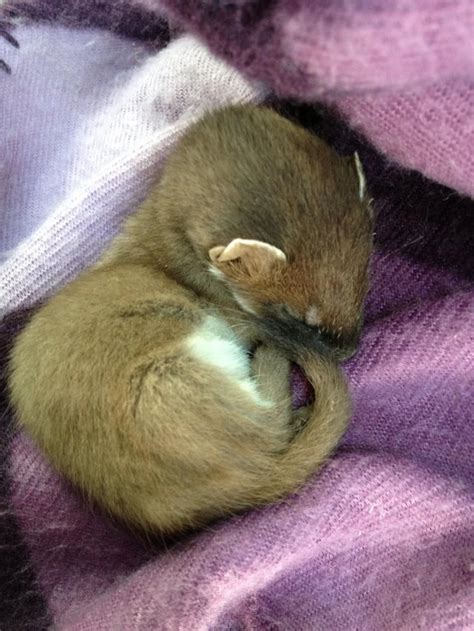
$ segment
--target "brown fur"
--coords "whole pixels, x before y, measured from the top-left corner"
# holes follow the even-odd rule
[[[10,389],[19,420],[47,454],[54,466],[114,515],[139,528],[170,533],[283,496],[298,487],[332,452],[345,428],[350,411],[345,382],[331,355],[351,352],[360,325],[373,227],[365,198],[359,201],[356,172],[352,160],[341,158],[319,140],[265,108],[233,107],[209,116],[191,128],[169,160],[163,178],[97,266],[87,271],[42,307],[18,339],[11,357]],[[316,392],[312,409],[291,411],[288,357],[301,363]],[[274,248],[251,243],[225,249],[235,238],[270,243]],[[317,304],[316,326],[303,322],[306,311]],[[246,349],[259,344],[252,360],[246,363]],[[244,309],[234,298],[244,298]]]
[[[286,254],[289,264],[263,269],[251,264],[246,267],[234,262],[220,268],[225,273],[230,284],[238,287],[239,292],[262,316],[259,326],[261,334],[265,328],[265,317],[273,321],[279,314],[281,305],[289,307],[296,316],[279,342],[300,338],[299,322],[312,305],[318,305],[320,324],[306,335],[305,346],[311,346],[318,329],[332,334],[336,340],[332,348],[341,358],[351,354],[356,347],[362,319],[362,308],[368,285],[367,274],[372,243],[373,221],[367,195],[359,200],[357,175],[353,156],[344,159],[320,139],[268,109],[245,106],[227,108],[198,122],[186,135],[168,162],[160,184],[150,196],[140,211],[129,220],[127,228],[112,249],[108,259],[129,261],[132,249],[134,259],[157,269],[165,269],[181,284],[219,305],[235,307],[235,301],[231,291],[209,274],[209,251],[216,246],[224,246],[236,238],[259,240],[277,247]],[[297,361],[298,349],[292,348],[292,355]],[[270,328],[269,337],[275,340],[275,331]]]

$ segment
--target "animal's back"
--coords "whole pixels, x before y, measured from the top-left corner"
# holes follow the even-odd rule
[[[252,378],[249,357],[225,321],[201,308],[187,292],[141,266],[114,266],[86,273],[43,307],[20,336],[12,353],[10,386],[19,421],[44,450],[54,465],[93,499],[98,500],[109,512],[141,528],[169,531],[204,522],[223,513],[227,504],[234,510],[245,507],[250,502],[249,491],[269,475],[274,454],[286,448],[288,440],[288,398],[283,396],[282,407],[260,394]]]

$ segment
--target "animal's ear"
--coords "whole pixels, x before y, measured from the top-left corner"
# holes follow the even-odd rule
[[[222,265],[231,262],[237,262],[244,266],[248,271],[267,271],[273,267],[276,263],[286,263],[287,258],[284,252],[278,248],[268,243],[256,240],[240,239],[239,238],[232,240],[227,246],[218,246],[214,247],[209,250],[209,256],[212,262],[218,265],[222,268]]]
[[[354,155],[355,166],[358,178],[359,184],[359,199],[362,201],[365,197],[367,192],[366,187],[366,180],[361,161],[357,152],[355,152]]]

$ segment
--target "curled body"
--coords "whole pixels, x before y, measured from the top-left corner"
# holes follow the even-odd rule
[[[169,280],[137,265],[123,265],[87,273],[57,296],[39,312],[19,340],[13,354],[11,387],[19,419],[55,466],[91,498],[134,527],[169,533],[201,525],[212,519],[278,498],[298,487],[333,450],[347,422],[349,410],[344,380],[335,364],[317,360],[313,362],[310,377],[318,392],[311,419],[295,437],[295,413],[291,408],[288,359],[274,347],[260,346],[251,360],[247,349],[224,319]]]
[[[137,528],[172,534],[247,508],[273,501],[298,488],[331,455],[346,427],[351,410],[347,389],[336,359],[353,353],[360,326],[372,232],[370,213],[354,160],[340,157],[313,136],[267,109],[245,106],[212,113],[188,132],[167,164],[161,180],[96,266],[86,271],[41,307],[18,338],[10,360],[10,391],[18,419],[56,467],[85,494],[116,517]],[[300,410],[292,409],[289,373],[291,360],[300,364],[315,390],[314,404]],[[346,207],[329,214],[325,201],[332,196]],[[327,161],[332,175],[319,178]],[[266,172],[270,161],[277,171]],[[296,217],[287,219],[292,206]],[[322,231],[321,221],[331,224]]]

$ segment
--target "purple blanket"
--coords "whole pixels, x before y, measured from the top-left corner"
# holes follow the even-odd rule
[[[145,193],[180,134],[202,111],[232,102],[269,100],[284,114],[298,120],[343,151],[358,150],[365,166],[377,213],[376,246],[362,347],[346,368],[355,406],[353,421],[340,449],[324,470],[299,493],[278,504],[218,523],[203,531],[177,541],[146,541],[138,539],[89,506],[52,470],[26,436],[16,432],[3,383],[0,393],[0,629],[155,630],[441,630],[474,629],[474,204],[461,194],[473,194],[473,13],[470,0],[407,0],[222,2],[152,1],[10,0],[0,10],[16,27],[10,31],[21,45],[18,50],[0,36],[0,57],[12,71],[0,74],[0,354],[2,372],[10,344],[34,305],[95,260]],[[193,31],[231,65],[215,58],[200,40],[191,35],[176,36],[175,28]],[[297,105],[282,98],[302,98],[314,105]],[[172,12],[173,28],[164,16],[163,7]]]

